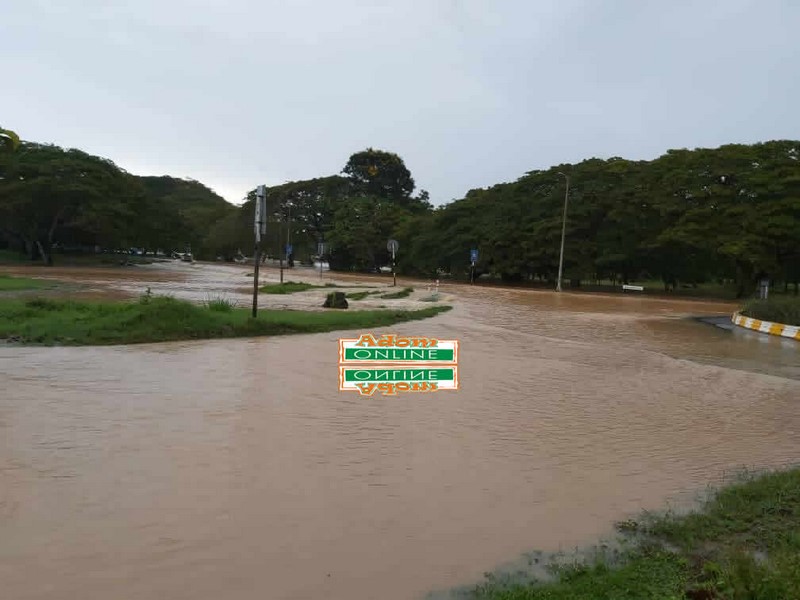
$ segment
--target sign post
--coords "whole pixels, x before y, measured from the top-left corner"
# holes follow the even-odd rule
[[[396,254],[399,247],[399,243],[394,239],[390,239],[387,243],[387,248],[392,254],[392,266],[393,282],[393,286],[396,287]]]
[[[266,233],[266,189],[264,185],[259,185],[257,190],[255,206],[254,225],[255,242],[254,255],[254,282],[252,312],[253,319],[257,317],[259,275],[260,255],[260,244],[262,235]]]
[[[471,285],[474,281],[474,272],[476,263],[478,260],[478,249],[471,249],[470,254],[471,267],[470,280]]]

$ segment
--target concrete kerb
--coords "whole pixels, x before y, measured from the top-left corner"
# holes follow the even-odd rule
[[[732,315],[731,320],[735,325],[756,331],[800,341],[800,327],[760,320],[742,315],[737,312]]]

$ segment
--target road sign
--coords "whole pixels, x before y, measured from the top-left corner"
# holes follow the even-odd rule
[[[291,244],[287,244],[286,247],[286,255],[291,255],[293,250],[293,246]]]
[[[472,249],[470,252],[470,257],[473,264],[477,262],[478,260],[478,256],[479,254],[477,249]]]
[[[264,185],[260,185],[257,189],[255,206],[254,227],[255,234],[257,242],[261,240],[261,236],[266,233],[266,189]]]
[[[321,256],[325,254],[327,250],[327,244],[323,242],[319,242],[318,245],[318,250],[317,255]]]
[[[391,254],[396,254],[398,249],[399,249],[399,244],[396,240],[392,239],[390,239],[387,243],[387,250],[391,252],[393,253]]]

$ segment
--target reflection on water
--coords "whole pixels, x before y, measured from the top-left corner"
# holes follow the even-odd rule
[[[105,348],[0,348],[0,575],[4,597],[19,599],[104,598],[126,599],[415,598],[431,590],[478,580],[483,572],[533,548],[551,550],[585,543],[606,532],[611,521],[644,508],[660,508],[667,497],[699,489],[731,468],[790,464],[800,453],[800,350],[748,332],[730,332],[684,318],[693,314],[725,314],[731,308],[720,304],[452,287],[459,299],[454,310],[433,320],[392,327],[393,332],[461,340],[460,392],[364,398],[337,390],[337,333],[254,340],[222,340]],[[202,293],[202,267],[183,282]]]

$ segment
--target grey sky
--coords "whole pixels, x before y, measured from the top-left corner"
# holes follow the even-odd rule
[[[461,197],[470,189],[515,179],[527,171],[596,156],[650,159],[673,147],[695,147],[800,137],[800,2],[793,0],[646,1],[508,0],[283,1],[213,0],[0,0],[0,65],[3,73],[0,125],[16,130],[24,139],[75,147],[110,158],[132,173],[194,177],[235,203],[259,183],[271,184],[338,173],[350,154],[370,146],[398,153],[436,205]]]

